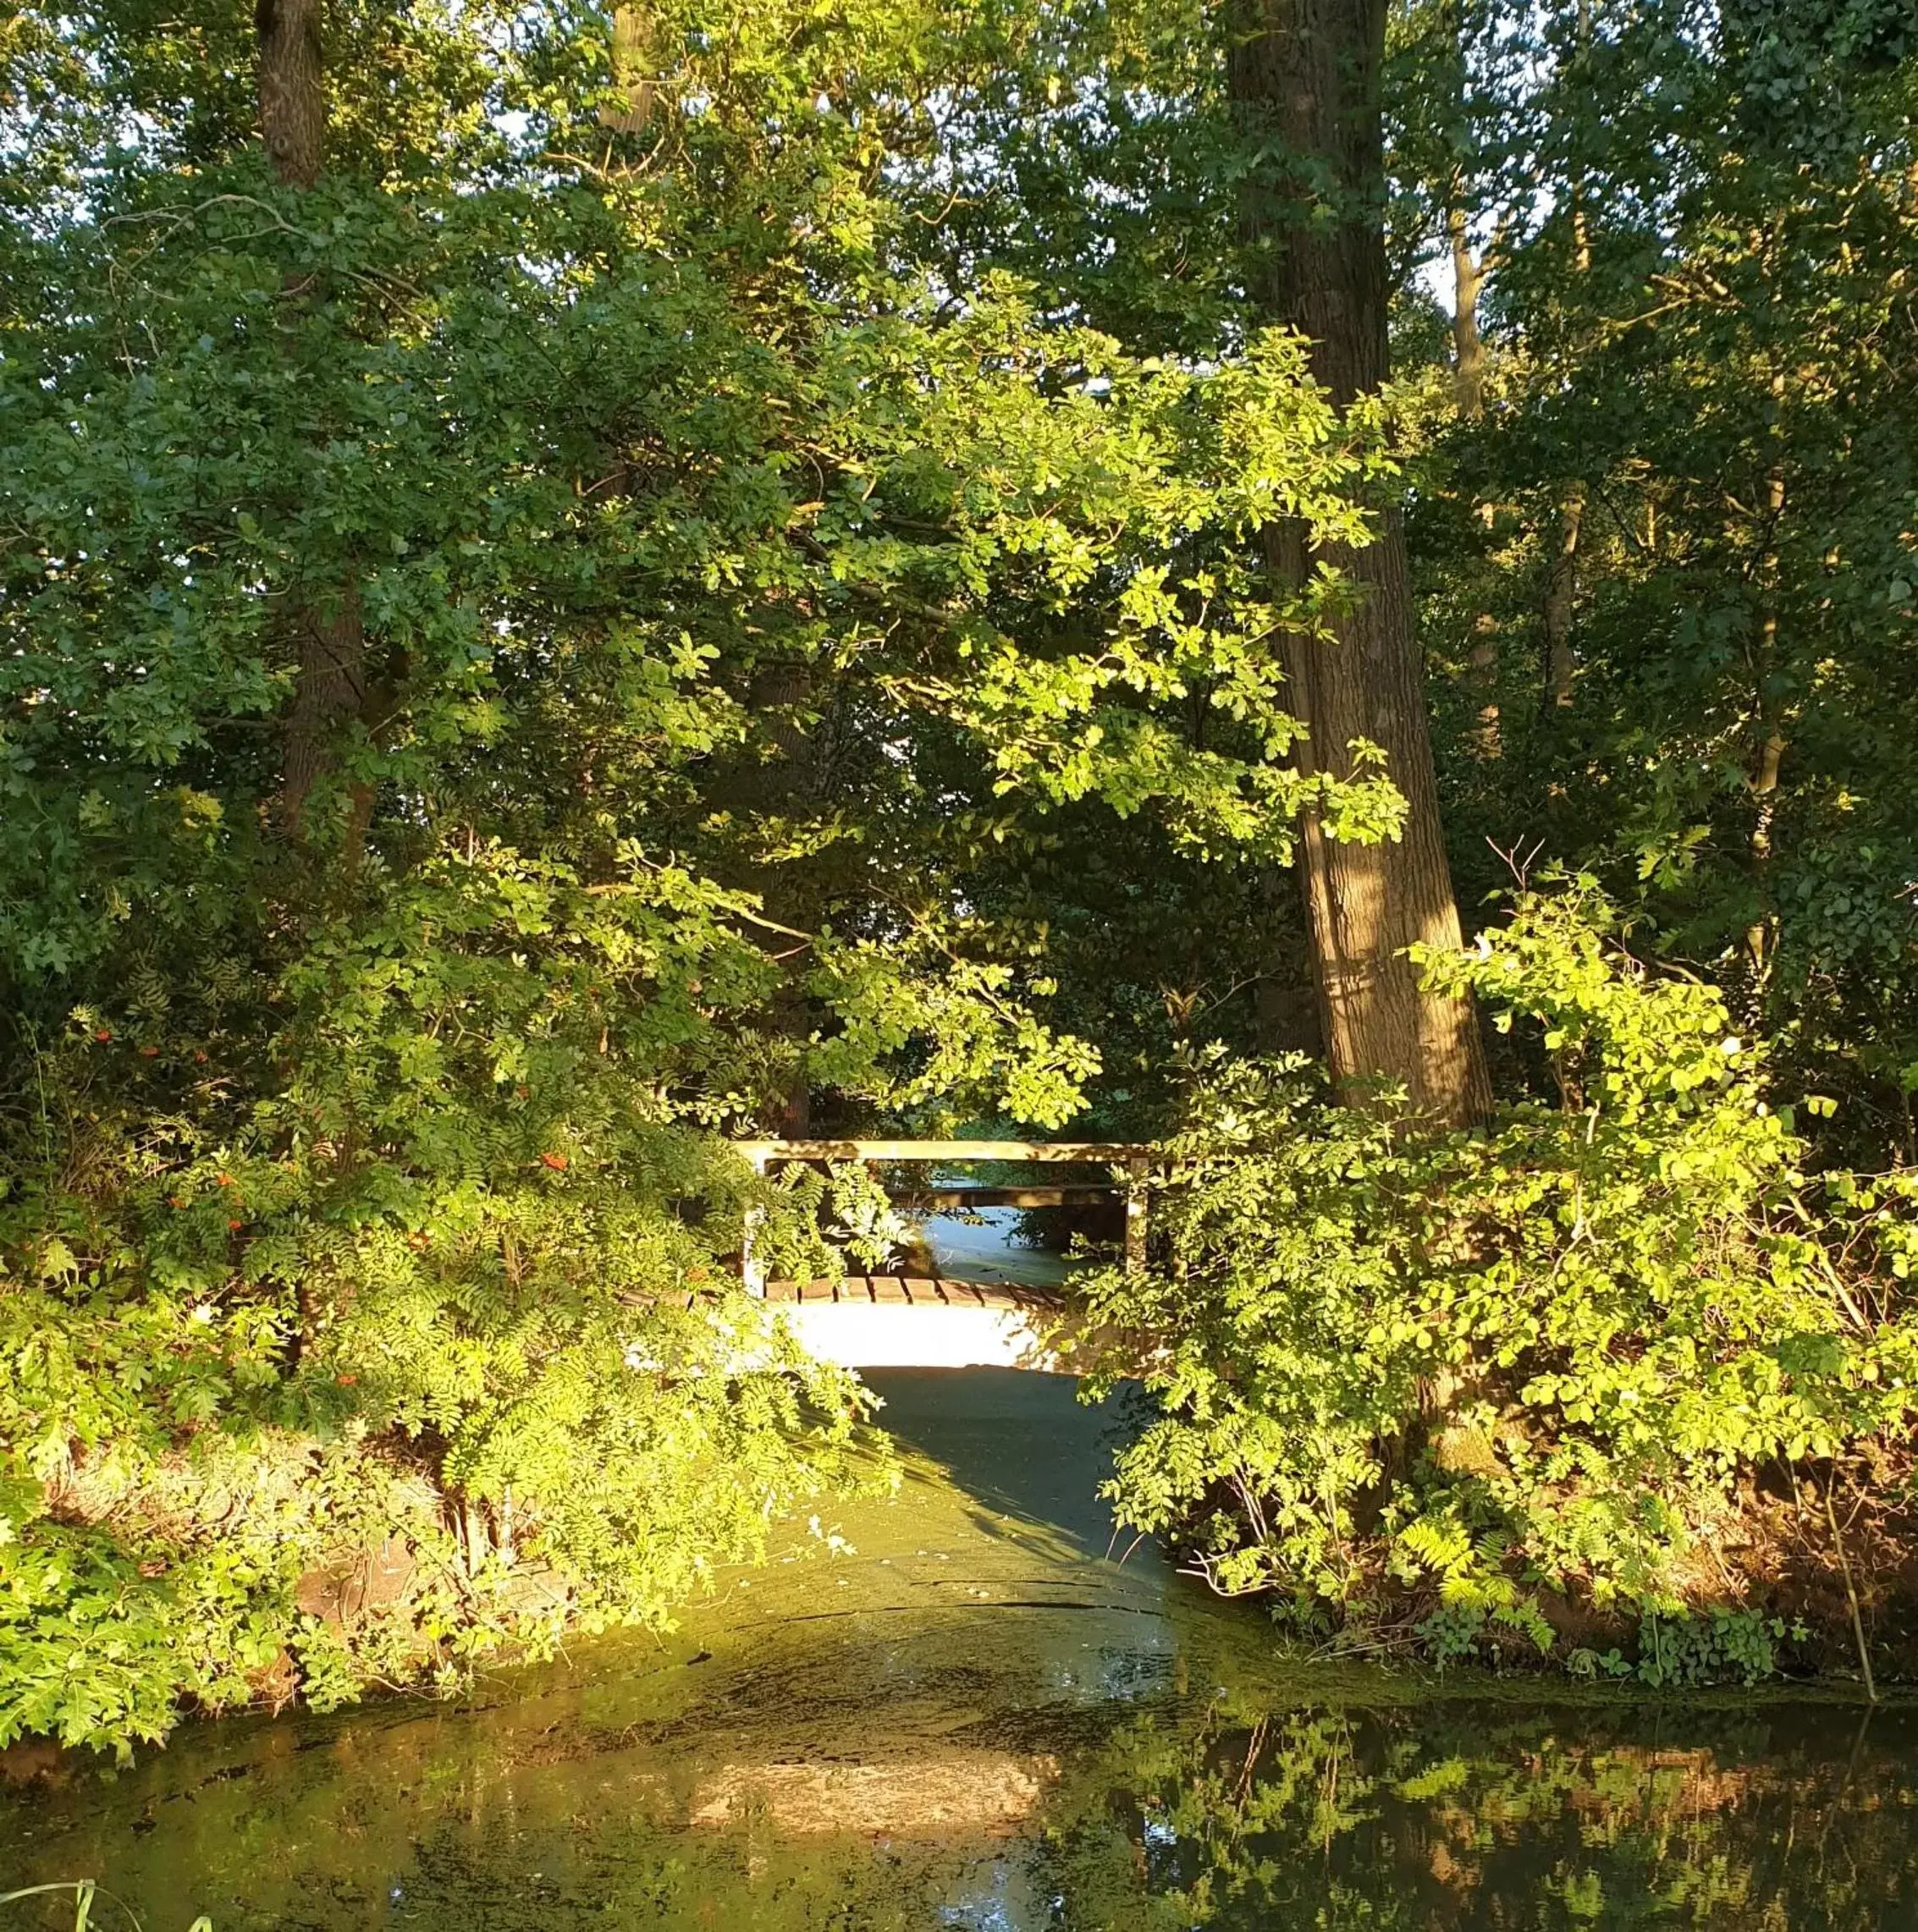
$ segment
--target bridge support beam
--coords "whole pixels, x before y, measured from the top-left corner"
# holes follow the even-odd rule
[[[1127,1181],[1125,1196],[1125,1266],[1127,1274],[1143,1272],[1147,1263],[1147,1185],[1149,1162],[1135,1155],[1127,1162]]]

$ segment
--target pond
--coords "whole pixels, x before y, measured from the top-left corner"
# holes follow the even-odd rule
[[[672,1637],[599,1639],[551,1665],[488,1676],[457,1703],[397,1698],[342,1713],[199,1725],[118,1775],[90,1760],[12,1758],[15,1783],[0,1794],[0,1886],[91,1876],[136,1909],[147,1932],[180,1932],[201,1912],[218,1931],[399,1926],[492,1932],[611,1926],[857,1932],[1503,1927],[1918,1928],[1918,1710],[1785,1693],[1676,1703],[1452,1676],[1436,1682],[1278,1657],[1256,1611],[1215,1601],[1150,1549],[1118,1545],[1094,1494],[1111,1417],[1081,1407],[1066,1379],[1004,1369],[874,1373],[909,1468],[899,1494],[782,1528],[769,1566],[731,1573]],[[0,1927],[73,1924],[46,1900],[0,1908]]]

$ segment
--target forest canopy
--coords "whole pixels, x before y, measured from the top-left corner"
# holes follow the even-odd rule
[[[1021,1127],[1164,1142],[1182,1160],[1151,1280],[1108,1285],[1135,1372],[1168,1331],[1211,1353],[1160,1382],[1166,1432],[1118,1478],[1134,1514],[1323,1624],[1410,1595],[1456,1649],[1491,1616],[1551,1645],[1546,1597],[1685,1614],[1706,1528],[1766,1481],[1868,1493],[1893,1565],[1909,1467],[1902,1289],[1918,1076],[1918,46],[1893,0],[1337,0],[1136,6],[1132,0],[662,0],[657,4],[123,0],[16,9],[0,31],[0,1738],[32,1731],[107,1745],[163,1735],[181,1704],[339,1697],[581,1621],[659,1621],[803,1497],[886,1477],[857,1381],[801,1356],[734,1281],[744,1214],[796,1268],[881,1225],[855,1175],[760,1182],[725,1144],[741,1132]],[[1257,1472],[1201,1448],[1216,1377],[1243,1393],[1243,1348],[1275,1379]],[[1629,1473],[1659,1498],[1660,1520],[1564,1533],[1579,1495]],[[1691,1403],[1696,1449],[1661,1461],[1615,1403]],[[1301,1383],[1358,1358],[1371,1379],[1336,1417],[1287,1409]],[[1333,1506],[1298,1536],[1248,1528],[1330,1469]],[[1335,1249],[1351,1299],[1272,1347]],[[341,1614],[333,1583],[374,1550],[391,1595]],[[1479,1298],[1540,1292],[1525,1332],[1485,1326]],[[1667,1159],[1703,1145],[1718,1164],[1674,1197]],[[1317,1216],[1320,1247],[1287,1248],[1280,1212]]]

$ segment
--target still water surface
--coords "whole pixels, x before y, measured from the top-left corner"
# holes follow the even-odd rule
[[[223,1931],[392,1926],[477,1932],[626,1926],[773,1932],[1183,1932],[1183,1929],[1716,1928],[1918,1928],[1918,1710],[1787,1696],[1696,1703],[1556,1696],[1455,1676],[1437,1683],[1277,1660],[1255,1613],[1213,1601],[1149,1549],[1117,1550],[1094,1494],[1110,1418],[1081,1408],[1062,1378],[986,1370],[874,1373],[909,1467],[898,1495],[850,1507],[821,1525],[853,1546],[836,1555],[803,1522],[782,1531],[769,1567],[737,1572],[670,1638],[601,1640],[549,1668],[497,1675],[456,1704],[397,1699],[341,1714],[195,1726],[122,1775],[70,1759],[0,1792],[0,1885],[92,1875],[138,1907],[147,1932],[179,1932],[201,1911]],[[61,1924],[53,1908],[0,1907],[0,1928]]]

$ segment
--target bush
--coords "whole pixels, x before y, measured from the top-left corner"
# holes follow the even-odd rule
[[[212,1093],[234,1079],[219,1027],[186,995],[154,1011],[84,1012],[29,1063],[35,1115],[0,1144],[0,1745],[29,1731],[117,1750],[165,1735],[185,1702],[211,1709],[298,1695],[336,1704],[373,1681],[457,1672],[471,1655],[509,1641],[540,1647],[567,1626],[664,1622],[724,1562],[756,1556],[771,1519],[807,1496],[885,1477],[885,1462],[853,1455],[864,1399],[854,1379],[804,1357],[739,1287],[727,1258],[757,1183],[736,1153],[692,1127],[648,1115],[648,1091],[598,1041],[604,1020],[534,983],[514,1038],[457,1025],[475,999],[474,961],[443,955],[438,986],[416,977],[400,999],[363,957],[282,1018],[275,1047],[289,1072],[248,1107],[160,1112],[145,1089],[153,1063],[205,1061]],[[796,1193],[761,1187],[769,1237],[792,1252],[819,1243]]]
[[[1138,1278],[1107,1271],[1093,1283],[1090,1321],[1105,1335],[1104,1390],[1141,1360],[1160,1415],[1120,1459],[1109,1490],[1129,1524],[1177,1536],[1218,1589],[1267,1594],[1304,1627],[1436,1604],[1428,1635],[1456,1654],[1488,1618],[1552,1649],[1554,1599],[1662,1621],[1728,1584],[1711,1551],[1755,1465],[1832,1456],[1910,1419],[1915,1334],[1900,1294],[1911,1233],[1912,1177],[1806,1176],[1791,1117],[1767,1101],[1762,1049],[1736,1033],[1715,990],[1645,969],[1616,943],[1610,911],[1587,881],[1520,900],[1508,925],[1462,955],[1425,961],[1434,982],[1478,1000],[1534,1062],[1551,1095],[1504,1106],[1483,1131],[1438,1133],[1393,1124],[1392,1109],[1336,1106],[1304,1063],[1204,1062],[1166,1171],[1157,1265]]]

